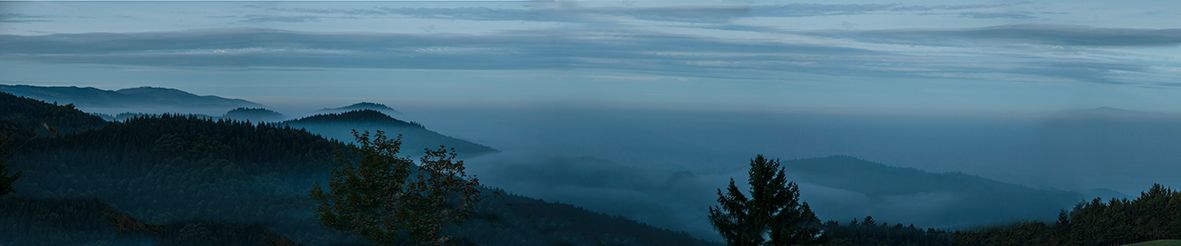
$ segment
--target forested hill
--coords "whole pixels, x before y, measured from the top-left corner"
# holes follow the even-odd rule
[[[321,110],[321,112],[330,113],[340,113],[352,111],[365,110],[371,110],[380,112],[388,114],[401,114],[401,112],[390,107],[386,105],[378,103],[366,102],[361,102],[350,105],[336,108],[326,108]]]
[[[41,86],[19,85],[0,85],[0,90],[14,95],[23,96],[48,102],[71,103],[89,112],[115,114],[125,112],[148,113],[181,112],[220,113],[237,107],[262,107],[260,104],[240,99],[234,99],[215,96],[202,96],[171,88],[147,87],[130,88],[117,90],[106,90],[88,87]]]
[[[221,118],[255,122],[273,122],[283,120],[286,116],[280,113],[264,108],[250,108],[242,107],[227,111]]]
[[[8,93],[0,92],[0,129],[0,133],[6,136],[13,135],[30,136],[28,135],[48,136],[58,134],[66,134],[105,126],[107,122],[96,116],[90,115],[75,108],[71,105],[54,105],[28,98],[16,96]]]
[[[0,198],[0,207],[21,209],[22,213],[0,213],[0,222],[29,223],[8,228],[4,235],[20,235],[29,242],[48,240],[62,244],[76,244],[100,241],[119,243],[145,236],[194,240],[213,240],[214,244],[243,244],[225,240],[258,239],[259,235],[243,235],[242,231],[272,235],[304,245],[356,244],[359,239],[323,228],[314,215],[316,203],[307,195],[315,183],[324,183],[329,176],[338,152],[350,159],[350,146],[300,130],[268,124],[254,124],[189,116],[163,115],[138,117],[119,123],[110,123],[100,128],[52,138],[36,138],[21,146],[8,161],[9,170],[24,173],[15,185],[15,197]],[[550,203],[483,188],[482,199],[476,207],[477,217],[452,229],[460,240],[485,245],[709,245],[686,234],[652,227],[622,218],[608,216],[567,205]],[[135,234],[112,233],[111,226],[122,228],[113,218],[106,224],[93,213],[109,216],[123,214],[140,224],[158,226],[163,233]],[[10,237],[0,237],[0,244],[14,244]]]
[[[286,121],[285,124],[333,124],[338,123],[361,124],[376,124],[403,127],[409,127],[424,128],[421,124],[399,120],[392,117],[379,111],[365,109],[367,110],[357,110],[338,113],[332,113],[315,115],[295,120]]]
[[[463,156],[472,156],[480,154],[495,152],[496,150],[490,147],[434,132],[417,123],[399,120],[379,111],[371,110],[359,110],[340,113],[331,113],[311,116],[299,119],[282,122],[281,125],[305,129],[311,132],[330,138],[345,141],[353,139],[352,131],[371,131],[382,130],[391,135],[403,135],[403,144],[402,149],[408,154],[417,155],[427,148],[436,148],[443,146],[454,148]]]

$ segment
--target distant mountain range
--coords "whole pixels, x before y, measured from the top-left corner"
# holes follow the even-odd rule
[[[493,152],[497,151],[490,147],[441,134],[427,129],[418,123],[399,120],[381,112],[367,109],[340,113],[321,114],[284,122],[280,124],[296,128],[302,128],[316,134],[346,142],[354,142],[352,130],[363,131],[384,131],[391,137],[402,135],[403,139],[403,152],[416,155],[421,153],[426,148],[436,148],[443,146],[454,148],[462,155],[473,155]]]
[[[241,107],[249,107],[253,108],[262,107],[260,104],[240,99],[233,99],[214,96],[202,96],[175,89],[154,87],[143,87],[114,90],[104,90],[91,87],[72,87],[13,85],[0,85],[0,90],[14,95],[27,97],[48,102],[55,102],[61,104],[74,104],[79,108],[90,112],[112,114],[127,112],[141,113],[192,112],[210,114],[219,114],[228,110]]]
[[[801,192],[821,216],[835,219],[861,217],[867,215],[872,215],[880,219],[940,227],[970,227],[1033,219],[1048,219],[1061,209],[1070,208],[1078,202],[1092,198],[1097,195],[1106,198],[1123,198],[1127,196],[1110,190],[1078,192],[1035,188],[1002,182],[963,173],[934,173],[911,168],[895,167],[847,156],[830,156],[828,157],[793,160],[783,162],[789,175],[801,184]]]

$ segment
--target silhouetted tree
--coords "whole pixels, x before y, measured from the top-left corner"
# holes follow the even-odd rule
[[[356,150],[360,159],[357,163],[340,158],[340,166],[334,170],[326,192],[316,185],[310,195],[322,204],[317,208],[322,223],[332,228],[357,233],[379,244],[387,245],[412,243],[426,245],[445,245],[451,238],[442,235],[443,225],[465,219],[478,196],[478,181],[466,175],[463,161],[454,161],[455,153],[446,149],[428,150],[421,160],[419,169],[415,169],[412,159],[397,156],[400,150],[401,137],[389,140],[381,130],[371,136],[368,132],[360,133],[354,132],[357,142]]]
[[[1181,238],[1181,191],[1176,191],[1159,184],[1155,184],[1135,199],[1111,199],[1106,202],[1098,198],[1080,203],[1068,211],[1061,211],[1055,223],[1030,222],[955,233],[956,244],[969,245],[1118,245],[1155,240]]]
[[[757,155],[750,163],[749,178],[750,198],[743,194],[731,179],[725,195],[718,189],[718,206],[710,208],[710,221],[729,245],[755,246],[760,245],[783,245],[816,244],[821,243],[820,223],[806,202],[801,202],[797,185],[793,182],[788,182],[785,171],[778,160],[768,160],[762,155]]]

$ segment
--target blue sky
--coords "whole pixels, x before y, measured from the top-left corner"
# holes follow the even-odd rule
[[[326,104],[362,100],[414,105],[497,106],[565,105],[569,106],[730,110],[975,113],[1030,112],[1109,106],[1148,111],[1181,112],[1172,105],[1181,104],[1181,12],[1181,2],[1157,1],[667,1],[315,2],[0,2],[0,81],[7,83],[92,86],[111,89],[147,85],[173,87],[201,93],[245,98],[282,107],[317,107]]]

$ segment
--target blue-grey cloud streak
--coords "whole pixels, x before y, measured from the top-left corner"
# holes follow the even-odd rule
[[[724,39],[626,29],[601,29],[589,28],[516,31],[485,35],[451,34],[397,34],[300,32],[269,29],[230,29],[141,33],[95,33],[24,36],[18,35],[0,35],[0,58],[60,63],[106,64],[175,67],[268,68],[356,68],[488,70],[511,69],[595,69],[690,77],[774,79],[796,74],[877,78],[915,77],[919,78],[1000,77],[1033,80],[1040,79],[1115,84],[1158,83],[1162,81],[1136,81],[1111,75],[1115,73],[1152,73],[1140,63],[1106,59],[1066,59],[1027,52],[1020,47],[973,50],[973,45],[1020,45],[1123,46],[1169,45],[1181,42],[1181,32],[1171,29],[1166,30],[1041,26],[999,26],[979,29],[931,31],[918,30],[797,32],[788,34],[852,41],[829,44],[783,42],[758,39]],[[966,51],[949,55],[908,48],[878,47],[883,44],[958,46]]]

